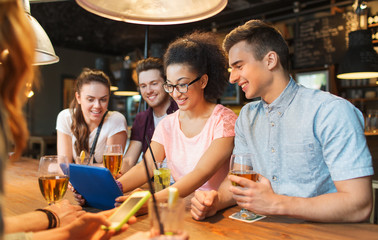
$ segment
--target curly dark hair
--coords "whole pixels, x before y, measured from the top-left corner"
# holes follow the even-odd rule
[[[138,78],[138,82],[139,80],[139,74],[144,71],[149,71],[147,70],[155,69],[159,70],[161,78],[165,80],[165,76],[163,62],[160,58],[150,57],[145,59],[139,60],[136,64],[136,71]]]
[[[79,155],[82,149],[89,153],[89,133],[90,135],[89,129],[86,123],[80,106],[75,97],[74,97],[70,105],[70,108],[72,116],[72,121],[71,130],[73,134],[76,138],[74,145],[74,149],[77,155]],[[108,88],[110,95],[110,86],[111,84],[109,78],[103,71],[94,69],[84,68],[81,73],[77,78],[75,82],[75,92],[80,93],[83,85],[88,84],[92,82],[96,82],[100,83],[104,85]]]
[[[165,71],[169,65],[176,64],[186,64],[200,76],[204,74],[208,74],[208,83],[204,90],[204,96],[207,101],[213,102],[222,96],[224,90],[228,83],[227,60],[225,53],[217,42],[215,34],[208,32],[202,32],[196,31],[177,39],[169,44],[168,48],[164,55],[164,66]]]
[[[243,25],[236,28],[229,33],[225,38],[223,42],[223,47],[227,53],[230,49],[230,48],[236,44],[242,41],[246,41],[250,47],[252,51],[251,51],[255,59],[261,61],[264,57],[269,51],[275,51],[279,56],[282,67],[287,71],[289,67],[289,51],[288,46],[286,42],[280,32],[273,26],[260,20],[250,20]]]

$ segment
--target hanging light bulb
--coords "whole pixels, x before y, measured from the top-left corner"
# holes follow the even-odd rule
[[[32,89],[32,85],[31,83],[27,83],[26,86],[25,94],[27,98],[31,98],[34,94],[33,90]]]

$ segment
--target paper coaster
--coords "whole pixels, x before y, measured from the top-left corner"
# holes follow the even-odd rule
[[[255,217],[250,219],[243,219],[240,217],[240,213],[238,212],[237,212],[229,216],[229,218],[245,222],[250,223],[260,220],[266,217],[267,216],[255,214]]]

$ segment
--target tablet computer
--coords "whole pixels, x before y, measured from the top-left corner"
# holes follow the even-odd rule
[[[83,165],[74,164],[70,164],[70,181],[74,188],[86,199],[87,203],[90,207],[97,208],[102,210],[106,210],[114,208],[115,199],[123,194],[119,188],[112,175],[108,169],[100,167]]]

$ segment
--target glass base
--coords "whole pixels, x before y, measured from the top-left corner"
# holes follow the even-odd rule
[[[237,217],[239,217],[241,219],[247,220],[251,220],[255,218],[256,217],[256,213],[255,215],[254,213],[249,211],[249,210],[242,208],[244,209],[242,209],[238,212]]]

